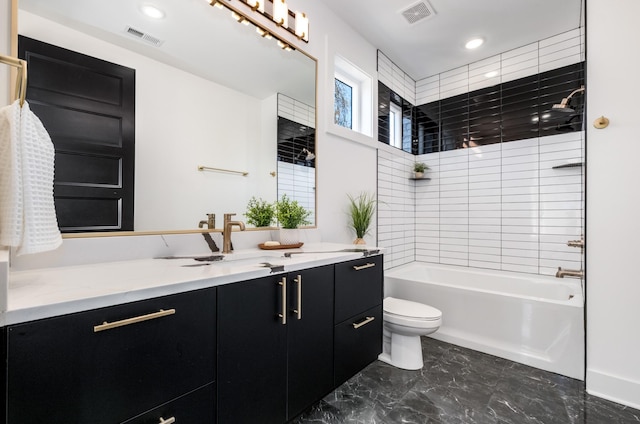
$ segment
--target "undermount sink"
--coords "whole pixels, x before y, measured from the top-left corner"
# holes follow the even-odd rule
[[[265,266],[269,267],[268,263],[269,264],[281,265],[284,259],[281,255],[277,255],[270,256],[266,255],[254,256],[244,256],[234,257],[233,254],[226,255],[222,261],[215,262],[214,265],[219,265],[223,266],[226,265],[235,266],[248,265]]]

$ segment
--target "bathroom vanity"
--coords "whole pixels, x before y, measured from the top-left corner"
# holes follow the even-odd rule
[[[173,423],[286,423],[376,359],[381,350],[382,326],[383,268],[381,255],[364,256],[362,252],[330,253],[270,258],[278,267],[264,267],[248,258],[234,263],[224,261],[193,267],[190,260],[148,260],[55,269],[41,275],[32,270],[16,277],[16,289],[24,291],[50,280],[57,293],[64,279],[79,281],[92,274],[96,280],[113,279],[114,292],[76,298],[11,311],[11,296],[2,336],[6,383],[2,411],[8,424],[44,422],[112,424]],[[146,281],[156,275],[160,285]]]

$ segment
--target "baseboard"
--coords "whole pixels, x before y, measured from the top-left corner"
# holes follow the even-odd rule
[[[589,394],[599,397],[637,409],[640,409],[640,381],[631,380],[592,369],[587,369],[586,389]]]

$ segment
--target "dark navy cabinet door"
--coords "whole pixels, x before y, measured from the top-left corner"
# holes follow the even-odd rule
[[[282,275],[261,278],[222,286],[218,288],[218,422],[225,424],[281,424],[286,422],[286,404],[287,365],[286,344],[287,328],[280,315],[287,306],[283,303],[286,286],[279,285],[286,276]]]
[[[45,422],[71,424],[112,424],[122,422],[205,385],[215,380],[216,305],[216,288],[211,288],[21,324],[7,327],[7,408],[8,424],[19,424]],[[105,323],[128,323],[121,326],[102,330]],[[208,403],[216,402],[213,394]]]
[[[331,265],[289,274],[288,279],[290,285],[288,333],[288,419],[292,419],[327,394],[333,389],[333,331],[334,267]]]

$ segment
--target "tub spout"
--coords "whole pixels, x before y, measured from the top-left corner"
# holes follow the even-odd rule
[[[558,278],[563,278],[567,277],[580,278],[580,279],[584,278],[584,274],[583,270],[576,270],[564,269],[564,270],[560,267],[558,267],[558,270],[555,275]]]

